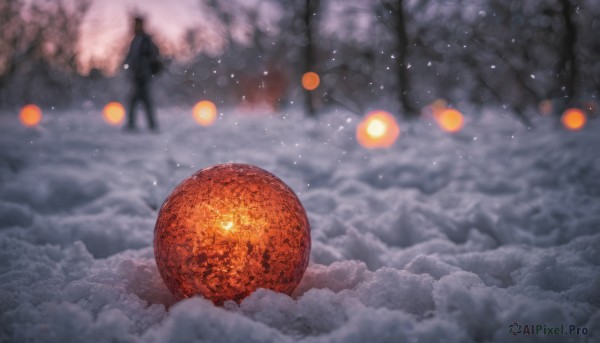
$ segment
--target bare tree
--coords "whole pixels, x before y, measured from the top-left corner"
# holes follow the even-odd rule
[[[560,60],[557,66],[556,74],[560,81],[561,86],[561,92],[566,99],[566,105],[572,103],[575,93],[575,82],[577,75],[577,68],[575,48],[577,39],[577,30],[572,17],[573,8],[571,0],[561,0],[560,2],[562,6],[561,15],[562,19],[564,22],[564,31],[562,47],[560,55]]]
[[[406,25],[406,19],[404,7],[404,0],[383,0],[382,2],[384,9],[390,12],[392,20],[391,25],[395,34],[396,40],[395,44],[396,62],[396,73],[398,101],[405,116],[409,117],[417,115],[418,111],[412,106],[408,97],[408,93],[410,88],[410,80],[408,72],[407,55],[408,57],[409,42]]]
[[[3,104],[9,99],[23,99],[27,101],[44,96],[34,91],[36,85],[46,86],[48,97],[56,101],[68,98],[69,94],[65,90],[70,86],[72,76],[77,75],[76,57],[77,53],[76,44],[78,40],[80,24],[89,6],[89,1],[79,1],[74,3],[66,0],[51,2],[32,2],[21,0],[0,0],[0,29],[4,37],[0,41],[0,98]],[[28,13],[26,18],[23,13]],[[7,94],[10,88],[11,94]]]
[[[320,0],[305,0],[305,6],[303,16],[303,20],[305,28],[305,37],[303,59],[304,59],[303,72],[314,71],[315,67],[315,44],[313,34],[314,19],[317,14],[320,3]],[[315,106],[312,91],[305,90],[305,106],[308,114],[311,116],[315,116]]]

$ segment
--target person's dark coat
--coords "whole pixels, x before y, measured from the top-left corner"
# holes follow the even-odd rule
[[[151,77],[152,75],[151,63],[158,57],[158,49],[149,35],[143,32],[138,33],[136,33],[131,43],[129,51],[124,64],[134,78],[143,80]]]
[[[157,129],[154,112],[154,107],[151,95],[150,88],[152,77],[152,63],[158,59],[158,49],[150,37],[142,31],[135,34],[131,43],[129,51],[124,63],[124,67],[128,70],[132,82],[131,85],[130,98],[128,110],[128,118],[127,129],[132,130],[136,128],[135,117],[135,109],[137,101],[141,101],[146,108],[146,112],[149,128],[153,130]]]

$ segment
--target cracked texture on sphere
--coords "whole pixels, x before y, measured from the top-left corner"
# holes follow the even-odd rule
[[[218,304],[228,300],[240,301],[258,288],[265,288],[288,294],[292,292],[300,281],[307,266],[310,252],[310,226],[304,209],[294,192],[277,177],[257,167],[243,164],[223,164],[200,170],[177,186],[165,201],[159,213],[154,234],[154,250],[159,271],[168,288],[180,299],[200,294]]]

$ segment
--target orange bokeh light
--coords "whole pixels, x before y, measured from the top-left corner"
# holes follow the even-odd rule
[[[539,112],[543,115],[548,115],[552,113],[553,109],[553,105],[551,100],[541,100],[538,106]]]
[[[586,116],[582,110],[575,108],[570,108],[565,111],[562,116],[561,119],[563,126],[568,129],[574,131],[581,130],[585,125],[587,120]]]
[[[357,127],[356,136],[359,143],[366,148],[386,148],[391,146],[395,142],[399,135],[400,131],[399,127],[394,118],[390,113],[379,110],[371,112],[361,121]]]
[[[452,109],[445,109],[436,116],[436,120],[439,126],[444,130],[448,132],[454,133],[460,131],[464,124],[464,119],[462,114],[458,110]]]
[[[106,122],[111,125],[119,125],[123,120],[125,116],[125,110],[123,106],[118,102],[110,102],[104,107],[103,112],[103,117]]]
[[[314,72],[306,72],[302,77],[302,85],[306,90],[311,91],[315,89],[319,86],[320,82],[320,78],[318,74]]]
[[[432,102],[430,106],[431,106],[431,109],[434,116],[435,117],[439,116],[443,111],[447,109],[448,104],[446,100],[439,98]]]
[[[197,103],[193,108],[193,116],[196,122],[202,126],[208,126],[212,125],[215,121],[217,117],[217,110],[216,106],[212,101],[204,100]]]
[[[599,105],[597,101],[593,100],[588,100],[583,103],[583,107],[587,113],[587,114],[591,115],[595,115],[599,108]]]
[[[179,299],[201,295],[219,305],[230,299],[239,302],[258,288],[265,288],[290,295],[301,280],[308,263],[311,243],[309,223],[304,208],[292,190],[273,174],[254,166],[243,164],[221,164],[198,171],[178,185],[168,197],[160,209],[154,232],[154,251],[159,272],[169,290]]]
[[[37,106],[32,104],[30,104],[23,107],[20,112],[19,118],[22,124],[27,127],[34,127],[38,125],[41,121],[42,117],[42,113],[41,109]]]

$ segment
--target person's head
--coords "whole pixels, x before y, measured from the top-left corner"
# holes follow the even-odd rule
[[[134,18],[134,31],[135,33],[139,33],[144,32],[144,19],[141,17],[138,16]]]

